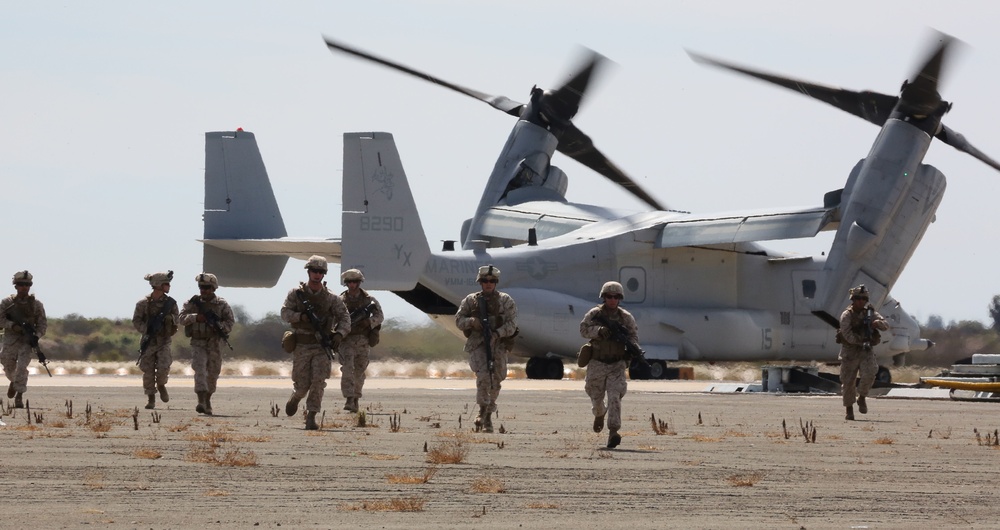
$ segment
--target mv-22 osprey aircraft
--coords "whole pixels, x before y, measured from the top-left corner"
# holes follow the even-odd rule
[[[518,118],[489,179],[475,214],[462,225],[460,250],[449,240],[439,252],[430,250],[393,137],[387,133],[348,133],[344,135],[342,240],[288,238],[253,134],[244,131],[206,133],[205,270],[214,271],[225,286],[273,287],[290,257],[304,259],[315,253],[366,273],[366,288],[391,291],[452,330],[459,300],[477,289],[474,279],[478,266],[492,263],[502,271],[501,286],[518,304],[520,333],[513,353],[528,357],[528,378],[562,378],[563,359],[574,358],[583,340],[578,331],[582,315],[597,302],[598,288],[608,280],[618,280],[625,288],[625,306],[635,316],[650,367],[647,373],[633,364],[632,377],[665,377],[668,361],[836,361],[839,349],[834,335],[851,286],[866,284],[876,307],[890,321],[890,330],[874,348],[880,364],[879,379],[890,380],[888,365],[901,362],[904,353],[930,348],[914,319],[888,294],[932,220],[946,188],[943,174],[921,161],[934,137],[991,165],[1000,167],[940,121],[951,106],[937,92],[938,77],[951,39],[941,35],[939,45],[897,96],[829,88],[762,73],[694,55],[695,59],[791,88],[855,114],[882,127],[868,155],[853,168],[843,188],[826,194],[820,207],[701,215],[666,209],[597,150],[590,138],[572,123],[591,77],[604,58],[596,54],[563,86],[550,92],[533,87],[528,104],[467,89],[327,38],[329,48],[413,75],[477,99]],[[601,206],[570,203],[566,197],[568,177],[551,163],[555,150],[572,157],[625,188],[653,209],[626,213]],[[756,242],[811,237],[824,230],[837,230],[832,246],[825,256],[799,256],[767,250]]]

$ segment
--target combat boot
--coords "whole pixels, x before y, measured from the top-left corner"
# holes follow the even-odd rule
[[[478,414],[475,419],[474,423],[476,432],[478,432],[482,429],[484,422],[484,418],[488,418],[490,413],[487,405],[481,405]]]
[[[605,418],[605,414],[600,415],[595,417],[593,425],[593,429],[595,433],[599,433],[603,430]]]
[[[145,406],[146,409],[154,409],[155,407],[155,394],[149,394],[147,403]]]
[[[14,383],[12,382],[8,385],[7,396],[9,398],[14,398],[16,394],[16,392],[14,388]]]
[[[295,415],[297,413],[299,404],[301,398],[298,398],[293,395],[287,402],[285,408],[286,415],[290,417]]]
[[[210,400],[212,395],[212,392],[205,392],[204,407],[204,413],[207,415],[213,415],[212,405]]]
[[[205,405],[204,407],[205,400],[205,396],[206,392],[202,391],[196,392],[198,399],[198,403],[196,407],[196,412],[201,413],[205,413]]]
[[[320,428],[316,422],[316,417],[317,411],[308,411],[306,417],[305,430],[317,430]]]
[[[160,397],[161,401],[165,403],[169,401],[169,396],[166,388],[165,385],[157,385],[157,387]]]
[[[609,438],[607,444],[607,448],[614,448],[618,446],[621,442],[622,437],[619,435],[617,430],[609,430]]]
[[[22,399],[23,395],[21,392],[17,392],[14,397],[15,401],[14,404],[14,408],[24,408],[23,400]]]
[[[359,411],[359,402],[357,397],[352,397],[354,398],[350,398],[351,402],[351,411],[355,413]]]
[[[869,411],[868,410],[864,396],[860,396],[857,401],[858,405],[858,410],[861,414],[865,414]]]
[[[483,416],[482,424],[482,428],[485,433],[493,433],[492,414],[488,412]]]
[[[846,406],[846,413],[845,420],[854,420],[855,418],[853,408],[853,406]]]

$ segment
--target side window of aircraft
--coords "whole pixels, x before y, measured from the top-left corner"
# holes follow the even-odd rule
[[[817,287],[816,286],[816,282],[813,280],[802,280],[802,294],[804,298],[811,299],[815,297]]]

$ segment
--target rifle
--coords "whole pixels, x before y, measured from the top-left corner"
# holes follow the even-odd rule
[[[488,309],[485,297],[480,297],[479,302],[479,308],[480,312],[479,321],[481,325],[485,349],[486,353],[487,365],[490,375],[490,389],[492,390],[493,386],[494,360],[494,355],[492,349],[492,330],[489,323]]]
[[[639,344],[632,340],[624,326],[619,322],[613,321],[601,312],[597,312],[592,318],[593,321],[607,328],[611,333],[610,340],[624,344],[626,355],[631,359],[636,359],[642,364],[648,366],[648,362],[644,358],[645,353],[639,345]]]
[[[155,337],[159,334],[163,327],[165,319],[176,305],[176,301],[171,297],[167,296],[167,300],[163,305],[159,313],[152,318],[147,324],[146,332],[142,336],[140,341],[136,365],[139,365],[144,354]]]
[[[350,313],[350,317],[352,326],[357,323],[366,318],[370,318],[374,312],[377,306],[375,301],[373,300],[367,305],[356,309]]]
[[[332,346],[332,339],[329,334],[325,332],[321,321],[316,314],[314,306],[305,294],[302,288],[295,291],[298,298],[304,309],[303,313],[306,314],[315,331],[315,336],[325,351],[329,359],[333,362],[334,356]]]
[[[198,310],[198,313],[204,316],[207,323],[216,330],[222,340],[226,343],[230,350],[233,350],[233,347],[229,341],[229,334],[224,331],[219,316],[209,309],[206,309],[199,295],[196,295],[191,298],[190,302],[195,305]]]
[[[39,347],[39,338],[33,325],[25,320],[16,318],[10,313],[6,314],[7,319],[21,327],[22,333],[28,341],[31,348],[36,354],[39,362],[45,369],[49,376],[53,377],[47,365],[49,361]]]
[[[865,309],[865,315],[863,319],[864,338],[863,347],[866,351],[872,351],[872,344],[874,337],[872,325],[874,321],[874,315],[875,311],[873,306],[869,304]]]

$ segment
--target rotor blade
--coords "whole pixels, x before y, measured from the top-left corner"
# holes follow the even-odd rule
[[[491,95],[442,80],[433,76],[374,55],[359,49],[334,41],[328,37],[324,37],[325,42],[331,50],[343,52],[365,60],[371,61],[444,87],[484,102],[495,108],[518,118],[524,105],[505,96]]]
[[[548,101],[549,106],[554,104],[559,107],[562,119],[568,120],[575,116],[579,109],[583,97],[595,70],[607,59],[602,55],[591,50],[589,58],[584,66],[568,81],[561,87],[549,95],[555,101]]]
[[[955,39],[939,32],[936,38],[938,42],[937,46],[929,56],[915,76],[905,84],[901,92],[900,97],[905,108],[901,109],[909,115],[920,117],[931,114],[938,109],[942,103],[938,85],[948,49]]]
[[[598,149],[595,148],[591,139],[574,125],[570,124],[568,128],[564,131],[559,141],[558,150],[568,156],[599,173],[620,186],[633,195],[657,210],[668,210],[665,206],[661,204],[601,153]]]
[[[970,144],[963,135],[954,131],[942,124],[941,129],[935,136],[936,138],[960,151],[964,152],[985,163],[995,169],[1000,170],[1000,164]]]
[[[807,96],[824,102],[876,125],[881,126],[887,121],[898,99],[897,97],[869,91],[858,92],[845,89],[820,85],[748,69],[734,64],[721,61],[688,51],[689,56],[696,62],[710,65],[737,72],[746,75],[799,92]]]

